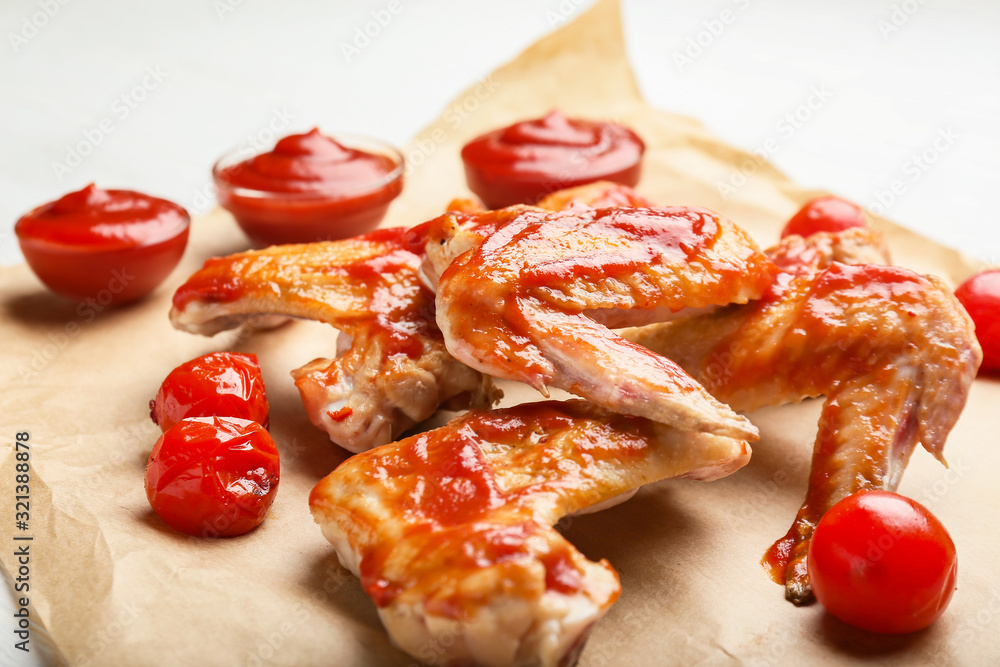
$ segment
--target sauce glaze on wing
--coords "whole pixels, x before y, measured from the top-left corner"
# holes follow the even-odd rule
[[[310,418],[316,426],[327,432],[333,442],[355,453],[389,442],[405,429],[431,416],[441,403],[450,402],[453,407],[488,406],[498,397],[489,379],[454,359],[447,351],[434,321],[433,293],[422,284],[418,274],[422,258],[410,250],[404,228],[392,228],[341,241],[279,246],[210,259],[176,291],[170,317],[176,328],[209,336],[259,314],[287,315],[326,322],[341,331],[340,355],[335,359],[317,359],[292,372]]]
[[[645,484],[672,477],[712,480],[734,472],[749,460],[750,450],[746,442],[723,437],[682,431],[638,417],[614,414],[580,401],[525,404],[493,412],[472,411],[441,428],[369,451],[347,460],[315,487],[309,499],[313,514],[345,566],[359,576],[395,643],[418,658],[427,645],[447,649],[435,657],[442,663],[467,661],[485,665],[571,665],[573,653],[581,648],[589,629],[619,597],[618,577],[607,562],[590,562],[551,527],[562,517],[619,498]]]
[[[671,319],[682,311],[747,301],[762,295],[772,282],[773,266],[738,226],[703,209],[673,208],[607,208],[551,212],[529,207],[514,207],[478,214],[448,214],[422,226],[419,239],[426,241],[425,272],[437,279],[437,320],[451,354],[474,368],[494,376],[524,382],[545,394],[549,385],[571,391],[609,409],[670,423],[680,428],[755,439],[754,427],[710,396],[670,360],[623,340],[608,329]]]

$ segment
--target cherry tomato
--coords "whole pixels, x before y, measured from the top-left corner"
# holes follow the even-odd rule
[[[983,360],[980,370],[990,372],[1000,371],[1000,269],[994,269],[976,275],[966,281],[956,289],[955,295],[967,310],[975,325],[976,335],[983,350]]]
[[[252,354],[216,352],[191,360],[175,368],[164,380],[154,400],[150,401],[151,419],[165,432],[178,422],[187,417],[220,416],[236,417],[256,421],[267,429],[269,417],[269,408],[257,356]]]
[[[249,532],[263,521],[276,493],[279,479],[279,454],[269,433],[257,422],[229,417],[196,417],[182,420],[161,436],[153,447],[145,471],[146,494],[152,508],[170,527],[182,532],[203,537],[234,536]]]
[[[863,227],[867,226],[865,215],[861,208],[851,202],[835,196],[827,196],[812,200],[804,205],[787,223],[781,233],[781,239],[793,234],[806,237],[819,232],[836,232],[855,227]]]
[[[817,525],[809,547],[807,562],[813,593],[826,610],[846,623],[867,630],[884,633],[908,633],[923,629],[939,618],[947,606],[956,587],[957,559],[953,541],[940,521],[919,503],[898,494],[879,490],[865,490],[847,497],[833,506]]]
[[[91,185],[38,207],[21,217],[15,225],[15,231],[23,254],[30,267],[45,285],[63,296],[103,307],[137,299],[152,291],[171,273],[182,257],[188,238],[190,218],[183,208],[171,202],[129,190],[104,190]]]

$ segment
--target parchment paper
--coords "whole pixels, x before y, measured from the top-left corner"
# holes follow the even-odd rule
[[[73,665],[409,665],[415,661],[391,646],[371,604],[354,578],[342,569],[307,511],[308,490],[346,456],[309,424],[287,371],[334,349],[335,332],[320,324],[300,322],[252,335],[228,333],[209,339],[173,331],[166,318],[173,289],[209,256],[242,250],[248,244],[227,214],[217,212],[193,221],[191,245],[181,266],[153,296],[135,305],[96,313],[49,294],[24,265],[0,271],[2,378],[0,419],[6,444],[22,429],[31,432],[31,615],[46,626],[65,658]],[[748,468],[715,483],[669,482],[642,491],[625,505],[568,522],[564,533],[591,559],[607,558],[622,575],[622,598],[594,630],[580,665],[729,664],[995,664],[1000,654],[1000,578],[994,556],[1000,548],[996,525],[1000,463],[1000,383],[980,379],[945,451],[952,466],[947,471],[922,451],[916,452],[900,490],[924,503],[948,526],[959,550],[959,588],[946,615],[928,631],[905,637],[875,636],[847,628],[816,607],[794,608],[757,564],[764,550],[788,528],[804,495],[818,401],[752,414],[762,433]],[[411,225],[438,214],[447,201],[466,192],[458,153],[460,145],[479,132],[558,108],[571,115],[619,120],[635,129],[649,145],[639,190],[662,204],[707,205],[747,227],[763,247],[774,242],[783,221],[816,192],[801,189],[765,162],[720,142],[695,121],[646,107],[641,99],[625,55],[617,1],[607,0],[549,36],[464,93],[405,150],[411,165],[404,194],[393,206],[386,224]],[[169,369],[195,356],[224,348],[259,354],[272,407],[272,431],[282,455],[282,479],[270,516],[261,528],[244,537],[214,541],[184,537],[168,530],[150,510],[143,491],[143,466],[159,431],[148,419],[148,401]],[[898,264],[940,275],[953,284],[974,270],[959,254],[879,218]],[[0,562],[11,572],[15,459],[5,444],[0,473]],[[724,200],[716,185],[743,167],[752,172],[745,185]]]

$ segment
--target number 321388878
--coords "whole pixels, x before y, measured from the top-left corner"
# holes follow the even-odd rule
[[[15,450],[15,457],[16,461],[15,468],[15,518],[16,526],[22,531],[27,530],[27,523],[30,517],[30,476],[29,469],[30,456],[29,433],[24,431],[16,433]]]

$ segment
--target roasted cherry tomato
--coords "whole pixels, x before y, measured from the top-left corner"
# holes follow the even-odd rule
[[[103,307],[140,298],[155,289],[171,272],[181,259],[187,243],[190,219],[184,208],[166,200],[127,190],[104,190],[91,185],[38,207],[21,217],[15,225],[15,232],[26,261],[42,282],[54,291],[67,297]]]
[[[865,490],[847,497],[832,507],[817,525],[808,552],[808,571],[815,596],[829,612],[846,623],[867,630],[884,633],[908,633],[923,629],[939,618],[947,606],[956,587],[957,560],[954,542],[940,521],[919,503],[898,494],[879,490]]]
[[[988,372],[1000,372],[1000,269],[994,269],[976,275],[966,281],[956,289],[955,294],[969,313],[975,325],[976,335],[983,350],[983,360],[980,370]]]
[[[257,422],[229,417],[198,417],[181,420],[158,439],[150,455],[145,472],[145,485],[147,497],[154,511],[175,530],[203,537],[234,536],[249,532],[263,521],[276,493],[279,480],[279,454],[269,433]]]
[[[827,196],[812,200],[803,206],[787,223],[781,233],[781,239],[793,234],[806,237],[819,232],[839,232],[850,228],[867,226],[865,215],[861,208],[851,202],[835,196]]]
[[[175,368],[164,380],[154,400],[150,401],[151,419],[165,432],[185,417],[225,416],[253,420],[268,428],[269,408],[257,356],[251,354],[220,352],[209,354],[189,361]]]

